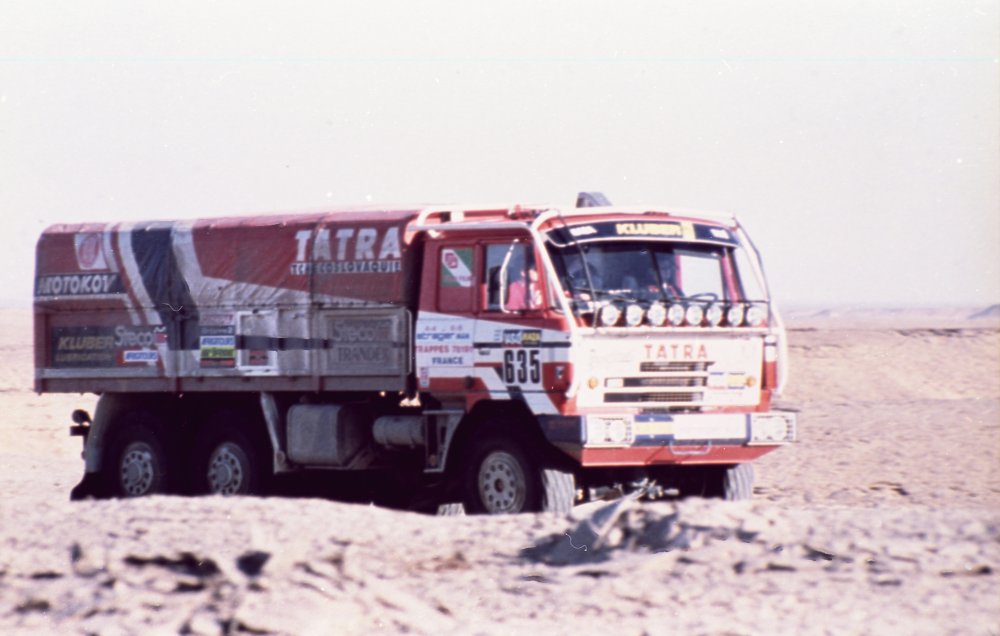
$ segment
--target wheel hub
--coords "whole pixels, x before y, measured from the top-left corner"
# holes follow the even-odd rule
[[[152,450],[146,443],[131,443],[124,451],[120,466],[120,478],[122,490],[127,496],[134,497],[146,494],[151,490],[156,468]]]
[[[244,474],[241,460],[238,454],[240,450],[229,443],[218,446],[210,458],[208,472],[208,483],[210,492],[216,494],[230,495],[240,492],[244,485]]]
[[[486,456],[480,467],[478,481],[480,498],[487,512],[491,514],[516,513],[524,509],[526,498],[527,481],[522,467],[515,457],[504,451],[495,451]]]

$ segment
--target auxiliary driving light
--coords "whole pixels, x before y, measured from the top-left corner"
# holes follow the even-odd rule
[[[734,304],[727,310],[726,317],[727,323],[732,326],[738,326],[742,323],[744,315],[744,310],[742,304]]]
[[[675,326],[679,326],[683,323],[685,315],[684,309],[680,304],[671,305],[667,313],[667,318],[671,325]]]
[[[618,321],[621,315],[621,310],[613,304],[607,304],[602,307],[600,314],[600,321],[603,326],[608,327],[615,325]]]
[[[626,308],[625,317],[625,321],[628,326],[633,327],[638,326],[642,322],[644,310],[638,305],[632,304]]]
[[[715,327],[721,323],[723,315],[723,311],[720,305],[716,304],[709,305],[709,307],[705,315],[706,319],[710,326]]]
[[[753,304],[748,309],[746,313],[746,321],[749,326],[756,327],[763,325],[767,316],[766,306],[761,304]]]
[[[629,430],[624,420],[618,419],[606,420],[606,425],[605,438],[607,442],[618,444],[624,443],[628,438]]]
[[[778,443],[790,441],[790,428],[789,423],[782,417],[759,417],[752,420],[751,433],[751,441],[759,443]]]
[[[667,315],[667,311],[663,304],[656,302],[651,305],[647,312],[647,319],[650,324],[658,327],[663,325],[666,321]]]
[[[700,325],[704,317],[704,311],[700,305],[690,305],[685,312],[685,319],[688,324],[692,326],[696,326]]]
[[[586,445],[625,446],[635,440],[631,417],[601,416],[588,416],[586,422]]]

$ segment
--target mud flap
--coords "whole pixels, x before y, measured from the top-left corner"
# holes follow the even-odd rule
[[[86,472],[79,484],[78,484],[71,490],[70,497],[70,501],[77,501],[89,498],[97,498],[101,497],[103,493],[101,476],[100,473],[94,473]]]

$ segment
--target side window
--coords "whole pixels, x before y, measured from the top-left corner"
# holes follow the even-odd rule
[[[542,302],[537,266],[534,260],[534,254],[529,244],[521,243],[488,244],[485,251],[486,257],[483,282],[486,288],[486,311],[521,311],[541,308]]]
[[[437,252],[438,264],[438,310],[448,312],[472,312],[474,308],[474,260],[475,250],[473,246],[464,245],[442,246]]]
[[[742,298],[746,300],[765,300],[767,296],[761,283],[757,278],[748,253],[742,247],[734,250],[735,263],[740,282],[742,286]]]

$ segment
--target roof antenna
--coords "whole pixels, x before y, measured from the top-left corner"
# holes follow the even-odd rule
[[[607,198],[602,192],[594,191],[592,192],[579,192],[576,201],[576,208],[599,207],[610,206],[611,202]]]

